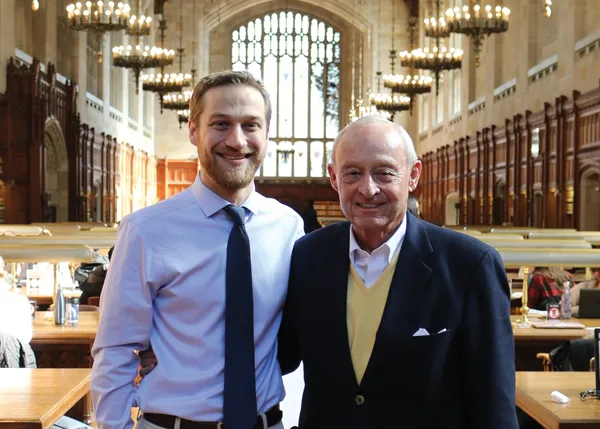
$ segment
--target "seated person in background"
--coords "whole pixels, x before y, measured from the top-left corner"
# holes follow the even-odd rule
[[[536,267],[530,280],[528,294],[528,308],[544,311],[547,304],[559,304],[564,290],[564,283],[573,281],[570,273],[558,267]]]
[[[580,289],[591,289],[600,288],[600,269],[597,268],[593,270],[593,279],[588,281],[584,281],[579,283],[571,289],[572,303],[572,316],[578,318],[579,314]]]
[[[23,344],[27,344],[31,341],[32,335],[32,310],[28,298],[24,295],[11,291],[11,287],[6,280],[7,275],[3,258],[0,257],[0,333],[8,334],[16,336]]]
[[[307,205],[304,211],[301,215],[304,222],[304,229],[306,234],[318,229],[322,228],[322,226],[319,222],[317,213],[314,207],[314,201],[310,200]]]
[[[409,195],[408,197],[407,204],[407,210],[416,217],[421,218],[422,218],[420,210],[420,205],[417,199],[413,195]]]
[[[89,297],[99,297],[101,293],[106,276],[109,264],[103,264],[96,267],[91,273],[86,281],[82,284],[80,286],[82,293],[80,297],[80,304],[87,305]],[[108,257],[109,263],[114,247],[114,246],[110,248],[108,253]]]

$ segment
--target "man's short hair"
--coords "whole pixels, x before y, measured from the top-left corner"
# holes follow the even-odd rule
[[[246,71],[237,71],[229,70],[210,74],[202,78],[195,87],[190,102],[190,120],[197,126],[199,125],[198,121],[203,109],[203,98],[207,91],[216,87],[228,85],[246,85],[256,89],[260,92],[264,100],[265,106],[265,110],[266,126],[268,127],[271,118],[272,110],[271,102],[268,93],[262,83],[250,73]]]
[[[408,166],[410,167],[419,159],[413,142],[409,134],[403,127],[377,115],[370,115],[368,116],[362,117],[355,121],[345,126],[339,133],[335,139],[331,155],[331,160],[332,164],[335,164],[335,155],[337,146],[343,135],[350,127],[358,125],[368,125],[372,123],[382,123],[391,124],[393,128],[398,134],[402,145],[405,151]]]

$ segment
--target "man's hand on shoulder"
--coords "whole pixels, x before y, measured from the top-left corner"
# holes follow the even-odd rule
[[[138,373],[140,380],[146,376],[155,368],[158,363],[156,356],[153,351],[151,344],[147,349],[139,352],[138,355],[140,361]]]

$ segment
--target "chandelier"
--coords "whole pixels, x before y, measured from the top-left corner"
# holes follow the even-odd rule
[[[372,105],[379,111],[384,111],[388,112],[390,116],[390,120],[393,121],[396,113],[410,109],[410,97],[402,95],[395,95],[397,94],[389,95],[380,93],[376,93],[371,95],[370,100]]]
[[[457,33],[464,34],[472,39],[474,44],[475,62],[475,66],[479,68],[480,62],[480,56],[482,44],[485,37],[495,33],[501,33],[507,31],[510,13],[508,8],[500,6],[493,8],[489,4],[482,9],[477,0],[473,0],[473,5],[470,7],[465,5],[461,9],[457,7],[446,10],[446,18],[448,29],[451,33]]]
[[[116,31],[125,29],[129,20],[130,10],[130,6],[121,2],[117,4],[110,0],[106,5],[102,0],[96,1],[78,2],[74,4],[69,4],[66,9],[69,28],[80,31],[85,31],[89,30],[101,33],[108,31]]]
[[[151,30],[152,17],[146,17],[143,15],[139,16],[139,19],[136,15],[132,15],[129,21],[128,25],[126,29],[126,34],[133,36],[145,36],[150,35]]]
[[[420,75],[383,75],[383,79],[384,87],[391,89],[392,93],[413,94],[422,94],[430,92],[432,84],[433,78],[428,76]]]
[[[179,91],[184,87],[190,86],[192,78],[191,74],[176,73],[166,74],[162,74],[146,74],[142,75],[143,90],[154,92],[162,95],[171,92]]]
[[[112,51],[113,53],[113,63],[115,66],[130,69],[134,72],[136,87],[136,95],[138,92],[139,80],[142,70],[152,68],[161,67],[172,64],[175,56],[175,51],[171,50],[154,47],[136,45],[134,49],[130,44],[128,47],[122,46],[114,47]]]
[[[439,83],[440,75],[443,71],[447,71],[460,68],[462,64],[463,51],[459,49],[440,47],[435,47],[431,50],[418,48],[410,52],[404,51],[399,54],[401,65],[405,67],[413,67],[430,71],[435,75],[436,89],[436,94],[439,93]]]
[[[386,119],[390,120],[391,116],[390,112],[384,111],[380,111],[372,104],[367,104],[365,105],[362,98],[359,98],[357,104],[358,109],[356,110],[353,108],[350,113],[350,118],[351,122],[353,122],[360,118],[368,116],[380,116]]]
[[[179,123],[181,129],[181,125],[188,122],[189,120],[190,115],[190,111],[189,109],[185,109],[183,110],[178,110],[177,113]]]
[[[160,111],[162,114],[164,105],[163,102],[163,97],[167,94],[173,92],[181,91],[183,88],[191,85],[192,78],[191,74],[176,73],[164,74],[158,73],[160,74],[146,74],[142,75],[142,84],[143,90],[153,92],[158,94],[160,103]]]
[[[424,19],[425,35],[431,38],[445,38],[449,37],[450,33],[447,26],[446,21],[441,17],[437,19],[434,17]]]
[[[189,106],[190,100],[194,91],[185,91],[182,93],[168,94],[163,96],[163,105],[165,109],[172,110],[186,110]]]

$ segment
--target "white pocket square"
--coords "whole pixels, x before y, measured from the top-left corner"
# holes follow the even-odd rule
[[[426,336],[430,336],[429,332],[425,329],[423,328],[419,328],[413,335],[413,337]],[[441,334],[445,332],[447,332],[447,330],[445,327],[435,334]]]

